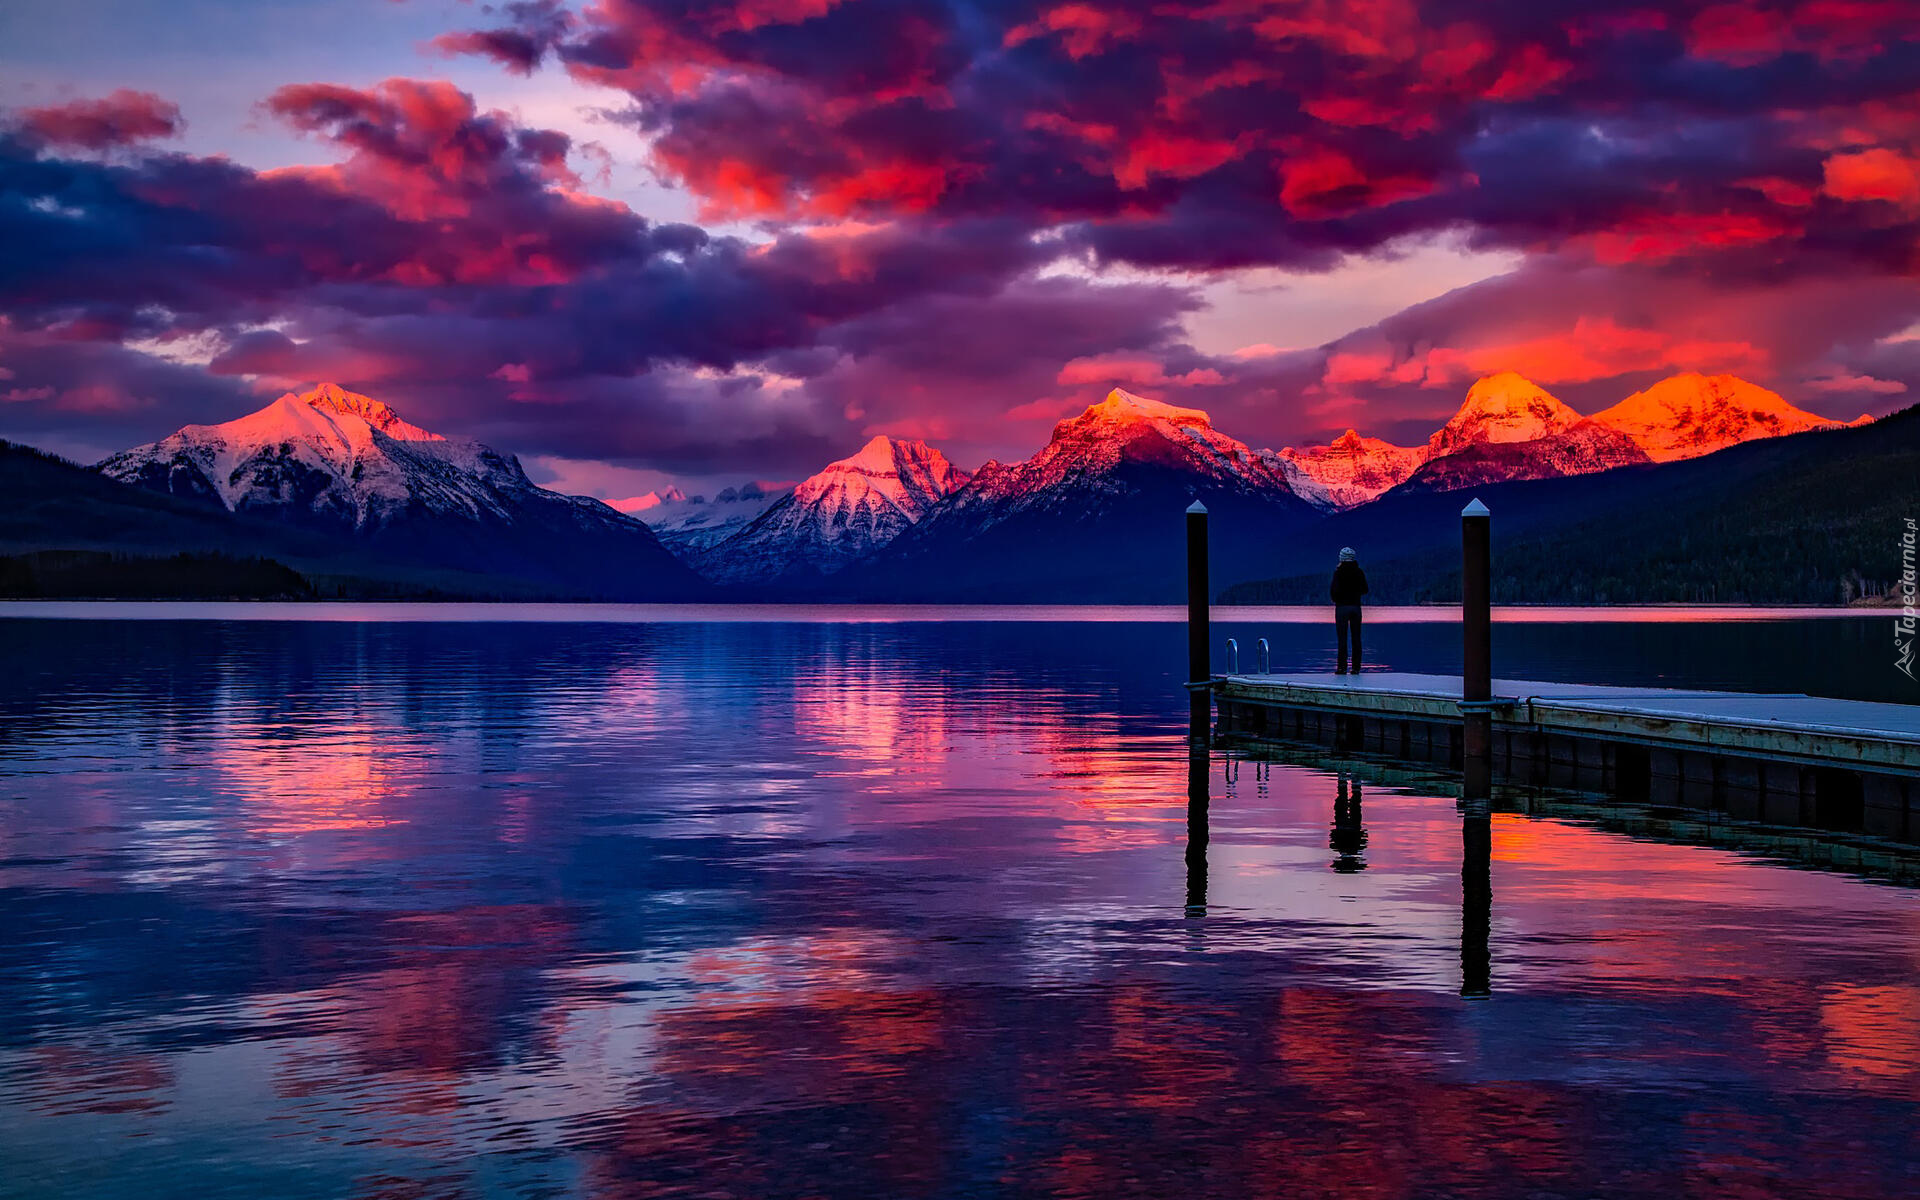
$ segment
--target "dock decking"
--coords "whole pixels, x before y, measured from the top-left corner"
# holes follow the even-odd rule
[[[1491,704],[1494,776],[1506,782],[1602,789],[1636,799],[1709,808],[1752,819],[1862,832],[1920,843],[1920,706],[1827,699],[1802,695],[1631,688],[1495,679]],[[1452,676],[1376,672],[1344,676],[1329,674],[1233,674],[1211,678],[1221,732],[1311,741],[1459,765],[1462,679]]]

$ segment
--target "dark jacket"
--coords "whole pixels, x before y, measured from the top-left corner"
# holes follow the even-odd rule
[[[1362,598],[1369,590],[1364,573],[1356,562],[1342,561],[1336,568],[1331,579],[1330,596],[1335,605],[1357,605],[1362,603]]]

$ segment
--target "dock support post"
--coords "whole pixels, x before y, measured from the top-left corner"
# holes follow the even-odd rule
[[[1208,737],[1211,720],[1210,665],[1210,589],[1209,582],[1207,508],[1197,500],[1186,511],[1188,618],[1188,681],[1192,737],[1203,740]]]
[[[1492,761],[1492,721],[1490,707],[1492,696],[1490,591],[1490,511],[1476,498],[1462,510],[1462,602],[1463,653],[1462,704],[1463,721],[1462,760],[1467,798],[1485,798],[1490,792]]]
[[[1483,801],[1468,800],[1463,822],[1461,963],[1462,967],[1461,997],[1482,998],[1490,995],[1491,959],[1490,945],[1491,905],[1490,859],[1491,855],[1491,815],[1489,805]]]
[[[1201,917],[1206,915],[1208,873],[1209,811],[1211,779],[1211,757],[1206,743],[1196,739],[1189,743],[1187,841],[1185,852],[1186,878],[1186,916]]]

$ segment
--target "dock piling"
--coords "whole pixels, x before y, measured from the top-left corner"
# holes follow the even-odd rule
[[[1207,738],[1211,719],[1210,614],[1207,508],[1197,499],[1186,511],[1187,559],[1190,720],[1193,738]]]
[[[1186,916],[1201,917],[1206,916],[1207,894],[1207,855],[1209,838],[1210,768],[1210,750],[1196,739],[1189,746],[1186,864]]]
[[[1491,813],[1488,805],[1471,801],[1463,821],[1461,962],[1462,968],[1461,996],[1468,999],[1483,998],[1491,995],[1491,956],[1489,943],[1491,926]]]
[[[1492,755],[1492,695],[1490,581],[1490,511],[1476,497],[1462,510],[1462,618],[1463,640],[1462,711],[1462,767],[1467,798],[1484,798],[1490,791]]]

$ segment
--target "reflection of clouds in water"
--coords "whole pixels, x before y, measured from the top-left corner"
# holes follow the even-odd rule
[[[406,818],[398,815],[431,753],[424,741],[397,727],[357,722],[297,730],[245,724],[229,724],[219,745],[205,755],[206,763],[220,778],[215,788],[237,800],[250,833],[270,837],[380,827]]]
[[[99,692],[37,701],[30,763],[0,765],[16,802],[0,811],[1,880],[20,938],[0,946],[0,995],[25,1045],[0,1053],[0,1152],[36,1182],[108,1153],[123,1192],[209,1158],[250,1163],[247,1195],[286,1189],[254,1155],[287,1131],[349,1191],[581,1188],[603,1195],[1069,1191],[1090,1194],[1620,1194],[1712,1188],[1705,1162],[1807,1160],[1795,1183],[1836,1196],[1898,1193],[1890,1153],[1911,1126],[1920,930],[1908,892],[1555,822],[1493,819],[1492,998],[1462,1005],[1462,824],[1450,798],[1412,785],[1364,781],[1365,871],[1328,871],[1339,777],[1288,761],[1230,786],[1210,759],[1209,895],[1203,916],[1185,909],[1187,770],[1177,679],[1117,639],[1002,625],[982,629],[702,626],[173,631],[174,650],[202,650],[180,673],[101,671]],[[1838,1096],[1850,1103],[1848,1128],[1816,1117]],[[31,1141],[9,1128],[32,1111]]]
[[[1920,985],[1909,982],[1877,985],[1835,984],[1826,990],[1821,1005],[1821,1020],[1829,1063],[1854,1077],[1857,1086],[1920,1101]]]

